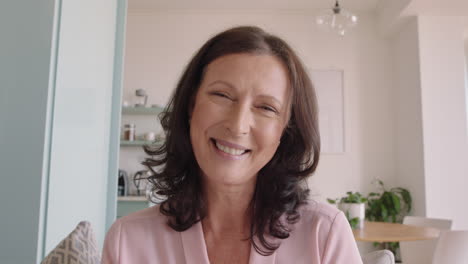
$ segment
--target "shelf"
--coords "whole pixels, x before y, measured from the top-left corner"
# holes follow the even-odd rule
[[[121,146],[141,146],[146,145],[159,146],[163,143],[161,142],[155,141],[157,142],[152,141],[138,140],[133,141],[121,140],[120,143]]]
[[[117,218],[119,218],[130,214],[147,208],[151,206],[152,205],[147,199],[145,196],[120,196],[118,197],[117,208]]]
[[[144,202],[148,202],[148,198],[147,200],[146,196],[119,196],[118,199],[118,201],[133,201],[138,202],[136,201],[140,202],[142,201]]]
[[[158,106],[156,107],[122,107],[122,114],[127,115],[156,115],[160,113],[165,109],[163,108]]]

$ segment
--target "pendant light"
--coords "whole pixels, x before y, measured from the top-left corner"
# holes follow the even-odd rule
[[[334,32],[343,37],[347,31],[351,28],[357,25],[358,17],[354,14],[346,10],[341,7],[338,0],[337,0],[333,8],[325,10],[319,14],[316,18],[316,23],[319,28],[330,31]]]

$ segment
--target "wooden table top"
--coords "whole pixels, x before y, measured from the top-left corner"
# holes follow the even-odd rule
[[[378,242],[390,242],[409,241],[436,239],[441,231],[435,228],[415,226],[395,223],[375,222],[369,222],[365,221],[363,229],[357,229],[353,230],[354,236],[357,241]]]

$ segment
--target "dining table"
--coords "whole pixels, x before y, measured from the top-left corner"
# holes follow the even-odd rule
[[[435,228],[429,227],[416,226],[404,224],[396,223],[380,222],[364,221],[363,226],[360,228],[352,230],[356,241],[377,242],[395,242],[408,241],[427,240],[439,238],[440,230]]]

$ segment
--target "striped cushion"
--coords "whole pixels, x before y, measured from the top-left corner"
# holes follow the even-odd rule
[[[388,250],[377,250],[379,251],[375,251],[365,254],[362,256],[363,264],[393,264],[395,263],[394,256],[392,252]]]
[[[86,221],[82,221],[77,226],[70,234],[57,245],[41,263],[42,264],[100,264],[100,253],[97,247],[95,236],[90,223]]]

